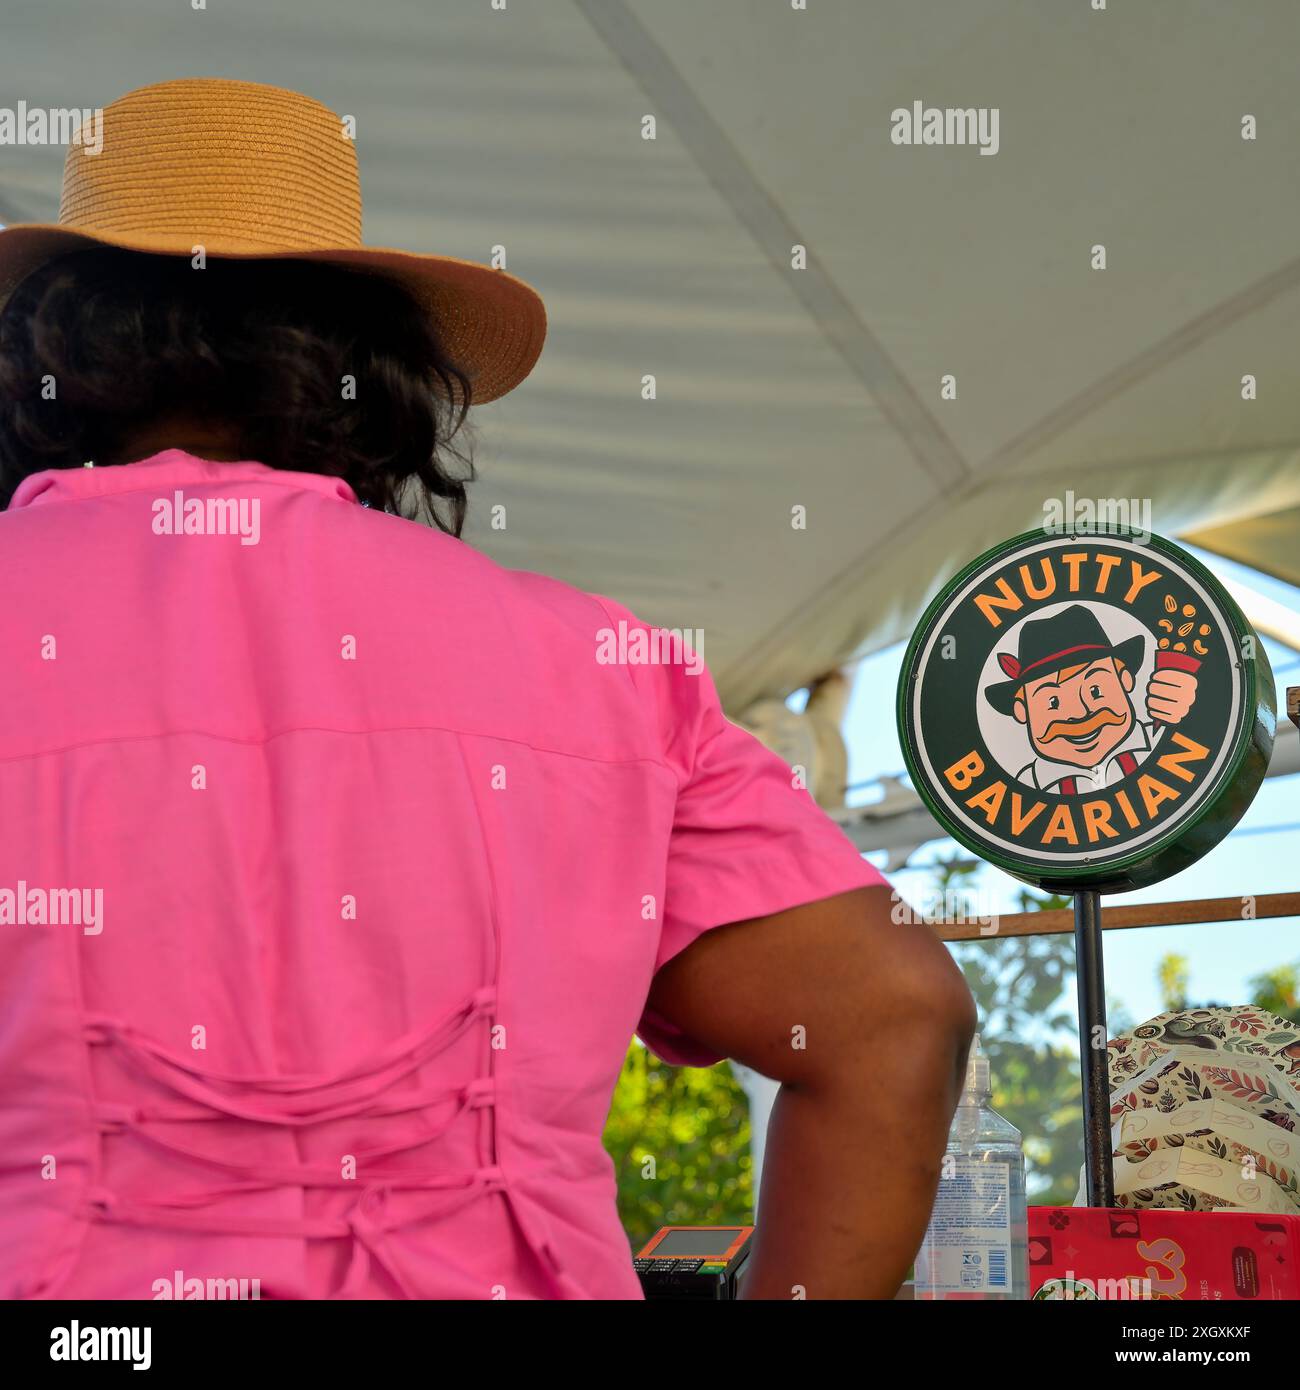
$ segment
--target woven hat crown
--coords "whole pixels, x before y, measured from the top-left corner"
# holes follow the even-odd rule
[[[301,94],[267,86],[222,79],[182,79],[133,91],[103,109],[103,148],[95,154],[78,144],[70,145],[65,166],[59,223],[102,235],[124,237],[146,233],[161,246],[184,253],[196,245],[234,253],[278,253],[361,246],[362,207],[355,146],[341,119],[321,104]]]

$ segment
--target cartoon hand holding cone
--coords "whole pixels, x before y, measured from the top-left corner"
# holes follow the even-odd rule
[[[1147,688],[1147,710],[1153,721],[1171,725],[1179,723],[1189,712],[1196,698],[1197,673],[1209,649],[1201,639],[1212,631],[1207,623],[1196,624],[1196,606],[1188,602],[1180,609],[1172,595],[1165,594],[1164,605],[1167,616],[1159,621],[1158,626],[1164,635],[1159,638],[1154,671]]]

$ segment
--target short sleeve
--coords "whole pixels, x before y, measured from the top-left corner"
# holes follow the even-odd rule
[[[861,856],[847,836],[795,781],[791,767],[724,715],[712,680],[702,661],[643,669],[639,677],[653,706],[666,761],[678,771],[679,787],[667,858],[667,871],[656,970],[714,927],[764,916],[859,888],[887,883],[881,874]],[[656,1054],[677,1065],[708,1066],[721,1059],[647,1009],[636,1031]]]

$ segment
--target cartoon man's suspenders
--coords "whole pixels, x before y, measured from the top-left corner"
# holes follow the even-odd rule
[[[1117,754],[1115,760],[1118,764],[1124,776],[1131,775],[1138,765],[1137,759],[1134,753],[1126,750]],[[1077,785],[1076,778],[1072,776],[1061,779],[1058,786],[1062,795],[1077,795]]]

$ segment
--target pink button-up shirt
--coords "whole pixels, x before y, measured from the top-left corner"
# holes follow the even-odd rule
[[[650,633],[621,607],[536,575],[506,571],[454,538],[360,506],[345,482],[248,463],[212,463],[173,449],[131,466],[41,473],[23,482],[0,526],[0,1297],[135,1298],[256,1293],[263,1297],[639,1297],[600,1132],[633,1030],[671,1061],[717,1060],[643,1009],[654,970],[706,930],[882,880],[771,754],[723,718],[710,677],[682,662],[645,663]]]

